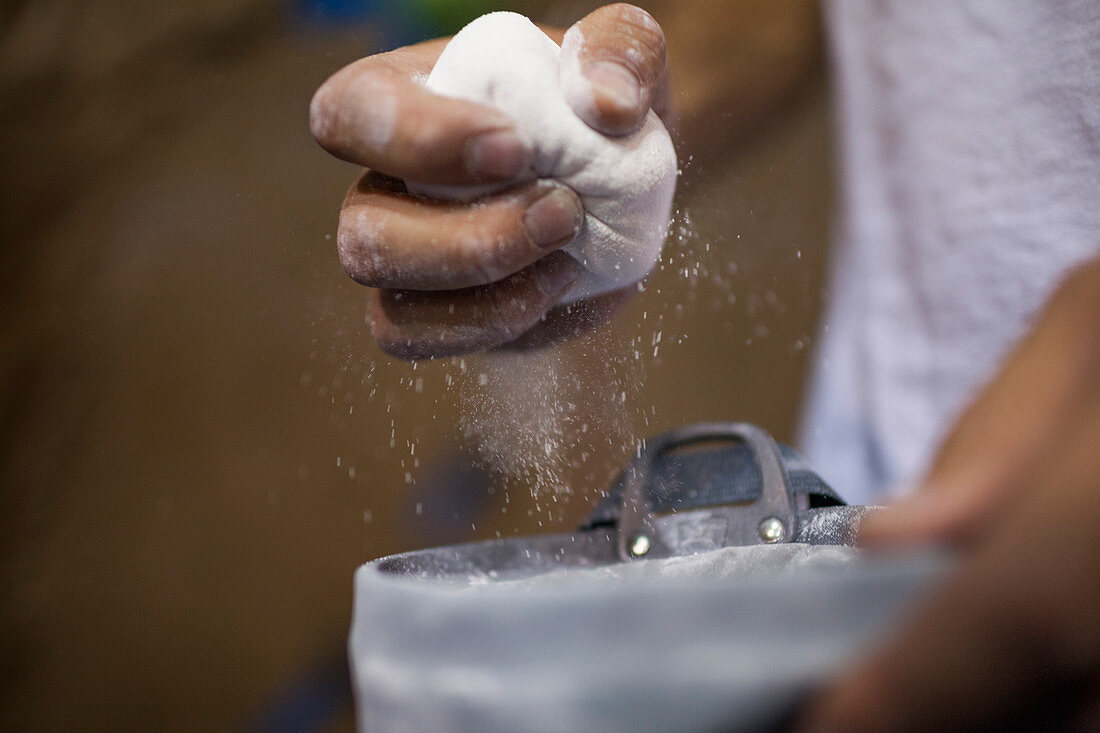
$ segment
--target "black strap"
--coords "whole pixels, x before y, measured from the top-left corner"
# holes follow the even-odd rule
[[[762,488],[759,467],[751,450],[745,444],[726,444],[718,447],[668,453],[660,456],[654,463],[649,488],[651,508],[654,513],[667,513],[684,509],[754,501],[760,497]],[[798,452],[788,446],[779,444],[780,453],[787,473],[791,492],[796,495],[808,495],[811,508],[846,505],[836,492],[817,475]],[[585,530],[616,525],[624,477],[621,474],[581,527]]]

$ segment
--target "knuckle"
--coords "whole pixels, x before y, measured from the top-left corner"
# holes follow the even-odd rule
[[[318,87],[311,100],[309,110],[309,122],[311,134],[316,141],[323,146],[330,145],[335,125],[335,104],[332,79]]]
[[[389,324],[377,325],[372,321],[372,336],[379,349],[390,356],[405,360],[413,360],[421,357],[424,350],[423,345],[417,343],[412,339],[406,336],[400,329]]]
[[[405,360],[413,360],[421,357],[423,348],[411,339],[403,335],[399,328],[384,325],[378,328],[372,324],[372,336],[379,349],[390,356]]]
[[[403,326],[399,321],[407,320],[399,315],[403,304],[393,291],[375,290],[369,302],[369,310],[371,335],[377,346],[385,353],[391,356],[407,360],[419,358],[425,354],[426,344],[416,335],[416,329]]]
[[[493,283],[506,277],[514,270],[526,249],[510,232],[508,226],[496,216],[488,216],[488,211],[476,210],[471,212],[465,226],[456,233],[454,241],[455,253],[454,260],[461,263],[468,271],[468,277],[480,284]]]
[[[440,142],[446,132],[441,119],[430,117],[420,118],[415,124],[408,124],[400,126],[398,131],[403,140],[403,146],[409,156],[417,159],[430,160],[439,156]]]
[[[461,254],[459,258],[464,264],[464,279],[472,285],[488,284],[498,281],[507,274],[504,267],[494,253],[494,247],[486,246],[484,241],[476,238],[466,238],[459,241],[458,249]]]
[[[627,59],[635,69],[651,77],[659,72],[664,66],[666,50],[666,42],[661,26],[647,11],[626,3],[613,6],[617,17],[619,31],[627,37],[628,41],[625,50]]]
[[[625,3],[618,3],[611,6],[624,30],[650,40],[663,39],[663,32],[660,25],[650,13],[643,9],[634,5]]]
[[[482,303],[481,314],[483,327],[494,335],[495,339],[503,342],[512,340],[527,330],[528,304],[510,288],[492,287],[486,289]]]
[[[580,53],[589,58],[608,58],[625,64],[641,77],[643,81],[651,82],[665,69],[666,41],[661,25],[646,11],[632,4],[618,3],[603,7],[593,13],[567,33],[566,42],[570,41],[570,36],[574,36],[572,45],[580,43]]]
[[[376,157],[384,154],[399,122],[400,109],[402,96],[400,86],[394,82],[393,75],[364,64],[367,58],[343,68],[331,77],[315,92],[310,104],[310,129],[313,136],[324,148],[338,157],[371,164],[364,156]]]
[[[363,285],[378,286],[385,277],[382,253],[382,238],[384,230],[384,221],[379,218],[372,218],[368,211],[360,210],[352,210],[341,213],[337,236],[337,245],[340,261],[346,273],[355,281]]]

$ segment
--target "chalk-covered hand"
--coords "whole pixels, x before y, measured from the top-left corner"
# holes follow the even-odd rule
[[[1059,730],[1100,731],[1100,258],[1076,270],[1057,291],[1032,330],[994,380],[957,423],[935,461],[922,490],[893,510],[865,523],[860,536],[864,544],[889,548],[928,542],[950,543],[964,552],[962,568],[886,647],[854,668],[822,695],[804,721],[808,731]]]
[[[625,297],[622,290],[560,307],[559,300],[581,273],[581,266],[561,249],[577,235],[584,215],[579,198],[569,187],[531,181],[470,203],[435,201],[409,195],[403,182],[459,185],[499,183],[518,179],[529,167],[532,154],[506,114],[472,102],[434,95],[423,83],[446,44],[442,38],[362,59],[338,71],[318,89],[310,106],[310,126],[315,139],[333,156],[368,167],[346,196],[340,215],[338,247],[342,265],[353,279],[372,288],[370,314],[373,334],[382,350],[405,359],[452,355],[509,345],[524,348],[567,337],[604,321]],[[643,10],[620,3],[594,11],[565,32],[543,29],[563,46],[562,66],[580,70],[573,88],[588,86],[592,93],[572,95],[574,111],[594,128],[608,135],[621,135],[637,127],[651,108],[662,114],[669,109],[664,37],[658,24]]]

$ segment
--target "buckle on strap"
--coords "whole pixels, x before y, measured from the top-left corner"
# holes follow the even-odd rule
[[[712,513],[724,515],[727,520],[725,542],[729,545],[770,544],[793,541],[797,534],[797,507],[778,446],[768,433],[749,423],[704,423],[685,427],[665,434],[646,445],[626,469],[618,516],[617,554],[623,562],[649,555],[668,555],[670,548],[664,547],[656,529],[648,489],[655,462],[662,455],[673,450],[707,442],[732,441],[741,442],[750,450],[760,471],[762,491],[758,500],[747,504],[711,508]]]

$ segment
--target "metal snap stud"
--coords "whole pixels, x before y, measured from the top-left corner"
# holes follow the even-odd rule
[[[767,517],[758,524],[758,533],[761,540],[767,544],[773,544],[781,541],[784,537],[786,529],[782,521],[775,517]]]

